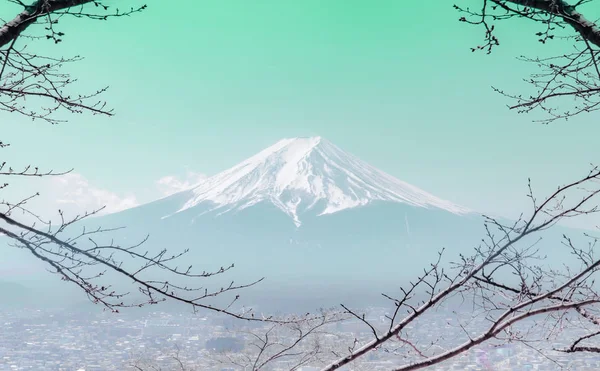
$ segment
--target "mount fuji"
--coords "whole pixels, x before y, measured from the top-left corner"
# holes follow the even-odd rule
[[[127,226],[120,234],[129,241],[149,233],[150,237],[145,246],[158,249],[165,247],[177,250],[189,248],[187,259],[207,266],[235,263],[236,278],[266,276],[268,281],[278,286],[337,284],[358,279],[356,285],[396,282],[389,277],[411,277],[436,258],[441,248],[470,249],[479,241],[483,230],[480,216],[464,207],[442,199],[379,170],[320,137],[283,139],[234,166],[205,180],[189,189],[150,203],[93,220],[105,227]]]
[[[396,292],[398,286],[416,277],[432,262],[437,260],[439,251],[445,249],[444,262],[454,261],[460,253],[470,255],[485,233],[482,216],[466,208],[442,199],[379,170],[320,137],[284,139],[229,169],[215,175],[189,189],[150,203],[116,213],[87,219],[85,228],[101,227],[112,230],[106,237],[123,246],[135,245],[149,233],[149,238],[141,248],[155,254],[165,249],[174,253],[187,249],[182,265],[192,264],[196,269],[214,271],[234,263],[236,268],[214,279],[218,285],[228,285],[230,281],[251,282],[264,276],[266,280],[248,290],[255,293],[250,304],[279,302],[278,309],[296,305],[335,305],[339,303],[372,304],[381,292]],[[567,232],[558,228],[548,232],[556,234],[546,243],[544,252],[554,259],[560,259],[560,235]]]
[[[400,203],[417,207],[437,209],[460,215],[470,213],[468,209],[436,197],[377,169],[320,137],[284,139],[231,168],[211,177],[195,187],[179,195],[175,195],[173,199],[188,198],[175,213],[164,216],[165,218],[187,210],[199,210],[198,216],[213,212],[216,216],[237,212],[261,203],[268,203],[289,216],[297,227],[302,225],[301,214],[311,213],[321,216],[380,202]]]

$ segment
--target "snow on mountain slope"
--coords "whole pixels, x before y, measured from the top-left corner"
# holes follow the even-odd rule
[[[469,213],[467,209],[436,197],[377,169],[319,137],[284,139],[235,166],[214,176],[192,189],[193,197],[186,202],[179,212],[210,202],[210,211],[216,211],[220,214],[244,209],[261,202],[269,202],[290,216],[298,227],[301,223],[300,214],[305,211],[314,210],[319,215],[329,214],[378,201],[385,201],[403,203],[419,207],[441,209],[457,214]]]

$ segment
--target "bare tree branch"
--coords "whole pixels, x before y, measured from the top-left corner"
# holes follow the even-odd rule
[[[0,110],[23,115],[35,119],[39,119],[55,124],[65,120],[57,118],[55,114],[62,110],[72,114],[85,112],[97,115],[112,115],[113,111],[107,107],[106,103],[97,98],[106,91],[107,87],[83,94],[75,94],[70,91],[76,80],[67,73],[61,72],[68,64],[80,61],[80,57],[61,57],[43,56],[31,51],[28,41],[46,39],[57,43],[62,42],[65,33],[56,29],[59,21],[64,15],[95,20],[105,20],[111,17],[127,16],[145,9],[145,5],[125,11],[113,10],[98,0],[37,0],[28,5],[21,1],[12,1],[24,9],[11,20],[0,26]],[[34,24],[40,24],[45,26],[42,34],[25,35],[24,33]]]
[[[108,6],[102,4],[101,0],[37,0],[28,5],[20,1],[15,2],[20,5],[25,9],[0,28],[0,48],[15,40],[30,26],[51,14],[69,14],[77,16],[87,16],[94,19],[106,19],[107,17],[114,16],[128,15],[146,9],[145,5],[138,8],[132,9],[124,13],[117,10],[115,13],[102,15],[91,13],[86,13],[82,10],[84,5],[91,4],[106,11],[108,10]],[[52,24],[52,19],[49,23]]]
[[[548,123],[556,120],[567,119],[582,113],[600,110],[600,69],[598,65],[600,54],[600,28],[596,22],[587,18],[579,11],[579,7],[595,0],[578,1],[572,5],[563,0],[482,0],[480,9],[472,10],[468,7],[454,6],[463,15],[459,20],[468,24],[484,26],[485,31],[484,44],[471,48],[472,51],[481,50],[491,53],[494,48],[500,45],[496,32],[496,24],[511,19],[521,19],[540,24],[542,29],[535,35],[542,44],[555,40],[564,41],[563,46],[568,47],[570,42],[573,48],[555,56],[543,58],[523,57],[519,59],[536,65],[538,71],[525,81],[533,87],[536,93],[528,95],[508,93],[501,89],[493,89],[516,102],[508,107],[524,114],[539,109],[547,115],[539,122]]]
[[[398,337],[419,355],[422,359],[399,366],[394,370],[413,370],[434,365],[457,356],[482,343],[493,339],[500,340],[500,335],[510,330],[512,326],[527,319],[542,315],[560,314],[559,319],[569,311],[584,313],[581,309],[599,303],[600,297],[594,290],[591,277],[600,268],[600,260],[575,248],[574,255],[585,264],[580,271],[561,273],[541,270],[529,264],[529,260],[538,258],[536,244],[521,246],[520,242],[526,237],[548,229],[563,219],[597,212],[597,207],[588,205],[600,191],[597,185],[600,175],[599,171],[595,166],[588,175],[577,181],[561,187],[540,203],[530,194],[534,207],[531,217],[508,226],[488,217],[488,223],[501,233],[497,238],[487,226],[487,242],[476,249],[475,255],[468,257],[461,256],[460,262],[454,263],[455,274],[443,273],[438,261],[407,289],[402,290],[404,296],[400,299],[391,298],[396,306],[407,308],[408,314],[395,324],[391,316],[392,327],[383,333],[374,332],[374,339],[353,350],[350,354],[333,361],[321,370],[336,370],[393,340]],[[456,294],[463,295],[470,294],[481,307],[491,325],[472,338],[461,324],[460,327],[468,338],[466,342],[444,351],[427,355],[409,340],[399,335],[408,325],[418,320]],[[501,271],[508,269],[519,278],[522,288],[516,289],[492,279]],[[492,281],[491,287],[514,294],[508,303],[500,304],[494,298],[495,291],[484,285]],[[428,297],[417,305],[409,304],[407,299],[420,286]],[[592,185],[597,186],[592,190],[586,190],[583,195],[567,204],[569,192],[579,192]],[[552,279],[548,284],[543,283],[543,278]],[[571,242],[565,242],[570,249],[574,248]],[[526,341],[511,335],[510,339]],[[362,320],[362,316],[350,313]],[[439,283],[445,283],[445,288]]]

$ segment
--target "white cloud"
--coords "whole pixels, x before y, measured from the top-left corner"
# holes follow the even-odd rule
[[[207,179],[207,176],[204,174],[188,171],[183,179],[173,175],[165,176],[159,179],[156,184],[159,190],[164,196],[168,196],[178,192],[186,190],[192,188]]]
[[[16,180],[4,191],[3,195],[13,202],[23,199],[39,191],[39,196],[28,202],[28,209],[39,215],[44,219],[51,219],[56,218],[58,209],[62,210],[68,218],[80,214],[97,210],[103,208],[97,215],[109,214],[119,212],[159,198],[168,196],[191,188],[207,179],[206,175],[188,170],[183,176],[165,176],[156,181],[154,189],[150,188],[133,193],[116,192],[96,186],[79,173],[70,173],[65,175],[32,179],[24,179],[20,182]],[[27,218],[27,215],[20,215],[21,218]]]
[[[113,213],[127,209],[138,205],[135,195],[130,195],[122,196],[110,191],[93,186],[89,182],[85,177],[77,173],[70,173],[63,176],[52,177],[50,187],[44,191],[42,197],[47,198],[47,202],[55,203],[58,208],[70,213],[78,213],[105,208],[99,213],[104,214]]]

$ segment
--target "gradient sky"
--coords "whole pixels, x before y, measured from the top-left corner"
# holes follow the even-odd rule
[[[261,0],[180,0],[176,2],[149,0],[147,11],[129,18],[100,22],[73,19],[60,21],[65,41],[57,47],[46,41],[36,46],[40,52],[84,56],[86,60],[70,67],[83,90],[111,85],[104,97],[117,113],[114,117],[73,116],[68,123],[53,126],[0,112],[1,139],[13,143],[2,155],[14,164],[31,162],[44,167],[75,168],[88,185],[120,197],[133,197],[143,203],[159,196],[155,182],[166,176],[184,177],[187,172],[212,175],[231,166],[284,137],[320,135],[384,171],[436,195],[476,210],[511,216],[528,207],[525,184],[530,176],[541,193],[584,174],[598,158],[599,114],[595,113],[547,126],[531,122],[537,115],[520,115],[505,108],[511,102],[491,90],[492,85],[514,92],[529,92],[522,82],[532,67],[515,60],[516,56],[562,51],[560,44],[541,47],[533,34],[539,30],[526,22],[499,24],[500,47],[490,56],[468,51],[483,39],[483,29],[457,22],[459,15],[447,1]],[[11,18],[17,8],[0,4],[0,18]],[[136,0],[125,1],[133,6],[142,4]],[[478,1],[456,1],[477,6]]]

